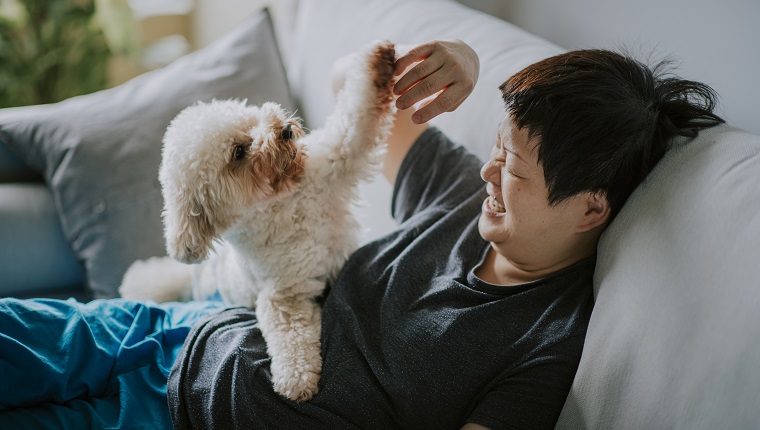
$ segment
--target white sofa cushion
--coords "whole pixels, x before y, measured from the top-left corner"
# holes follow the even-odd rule
[[[437,0],[362,0],[354,1],[332,0],[302,0],[299,4],[293,54],[287,61],[290,84],[307,124],[314,129],[321,126],[333,106],[330,72],[335,59],[352,52],[370,40],[387,39],[397,44],[415,44],[436,39],[459,38],[472,46],[478,53],[481,61],[479,82],[471,95],[455,112],[444,114],[431,121],[455,141],[466,146],[484,160],[495,140],[497,128],[505,113],[498,87],[512,74],[532,63],[561,52],[560,48],[511,24],[453,1]],[[377,237],[392,229],[394,224],[390,215],[390,186],[383,177],[363,187],[363,195],[370,196],[360,213],[363,225],[367,229],[366,240]]]
[[[599,247],[595,280],[596,300],[578,372],[558,425],[562,429],[760,429],[760,220],[760,137],[726,125],[702,131],[694,141],[678,140],[626,204],[604,235]]]

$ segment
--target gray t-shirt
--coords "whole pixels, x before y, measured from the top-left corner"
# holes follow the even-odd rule
[[[495,286],[476,278],[473,270],[482,262],[489,245],[479,235],[477,225],[481,205],[486,196],[484,184],[479,176],[480,161],[432,127],[418,139],[401,165],[394,192],[392,213],[399,224],[398,230],[357,250],[345,265],[324,302],[322,337],[323,370],[318,393],[310,402],[295,403],[276,395],[271,386],[268,357],[253,311],[237,308],[213,315],[193,328],[170,375],[168,393],[175,428],[341,429],[346,428],[379,429],[456,429],[471,421],[493,428],[553,428],[568,392],[578,364],[593,303],[591,289],[595,257],[591,257],[546,278],[517,286]]]

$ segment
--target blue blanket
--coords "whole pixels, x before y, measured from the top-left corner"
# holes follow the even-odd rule
[[[120,300],[97,300],[84,304],[71,299],[66,301],[43,299],[28,300],[2,299],[0,303],[0,429],[14,429],[149,428],[153,429],[172,428],[166,397],[166,381],[172,366],[193,323],[208,314],[224,307],[219,301],[157,304]]]

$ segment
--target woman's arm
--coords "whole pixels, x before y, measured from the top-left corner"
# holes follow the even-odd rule
[[[388,146],[383,165],[383,173],[390,184],[394,185],[397,174],[406,155],[416,140],[428,127],[427,123],[418,124],[413,122],[412,117],[414,112],[413,109],[406,109],[397,111],[392,129],[387,141]]]

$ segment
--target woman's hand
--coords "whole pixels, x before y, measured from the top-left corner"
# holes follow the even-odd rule
[[[435,96],[412,115],[413,123],[422,124],[444,112],[452,112],[467,98],[474,88],[479,76],[479,59],[472,47],[457,39],[446,41],[433,41],[414,47],[396,60],[395,75],[403,75],[394,86],[394,93],[401,96],[396,101],[397,108],[404,110],[429,97]]]

